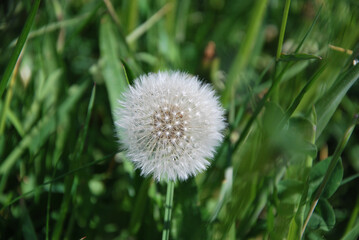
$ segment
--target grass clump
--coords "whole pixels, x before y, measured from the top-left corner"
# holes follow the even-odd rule
[[[170,239],[357,239],[359,232],[358,158],[359,141],[357,129],[359,64],[358,27],[359,5],[354,1],[275,1],[259,0],[233,1],[214,0],[201,2],[185,1],[108,1],[35,1],[6,1],[0,7],[0,70],[0,181],[0,239],[80,239],[85,237],[93,239],[159,239],[164,226],[163,219],[165,205],[166,183],[157,184],[150,178],[143,178],[119,149],[114,131],[114,114],[119,96],[135,78],[145,73],[167,70],[181,70],[200,77],[204,81],[213,85],[226,111],[227,127],[224,140],[207,171],[176,186]]]

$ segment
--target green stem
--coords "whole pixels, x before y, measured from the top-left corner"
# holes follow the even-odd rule
[[[279,40],[278,45],[276,59],[278,61],[280,57],[282,49],[284,38],[285,31],[286,27],[286,25],[288,17],[289,9],[291,0],[286,0],[285,5],[282,21],[280,32]]]
[[[282,52],[282,48],[283,44],[286,25],[288,17],[289,9],[291,0],[286,0],[283,14],[279,37],[277,50],[276,59],[276,68],[278,63]],[[272,89],[274,93],[273,100],[278,103],[279,99],[279,85]]]
[[[164,226],[162,238],[162,240],[168,240],[170,235],[171,217],[173,204],[174,186],[174,182],[169,180],[168,179],[167,186],[166,200],[165,207]]]
[[[321,195],[322,194],[327,183],[339,159],[346,145],[349,140],[352,133],[355,127],[359,117],[358,113],[354,118],[353,122],[346,131],[343,137],[335,150],[334,154],[331,160],[330,164],[320,185],[316,192],[313,203],[311,205],[309,212],[302,229],[301,236],[303,237],[306,227],[312,215]]]

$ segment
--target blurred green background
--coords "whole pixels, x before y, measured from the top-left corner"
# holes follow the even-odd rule
[[[142,178],[120,149],[114,130],[113,116],[121,93],[133,79],[142,74],[162,70],[181,70],[200,77],[204,81],[212,84],[226,109],[227,127],[224,141],[209,169],[195,178],[176,184],[171,234],[173,239],[299,239],[304,228],[303,239],[357,239],[359,232],[359,131],[354,129],[353,116],[358,113],[359,87],[356,81],[359,76],[358,52],[359,40],[359,3],[355,0],[254,0],[210,0],[206,1],[174,0],[42,0],[37,10],[38,0],[3,0],[0,4],[0,215],[0,239],[120,239],[159,239],[162,233],[166,184]],[[305,224],[318,189],[322,190],[318,204],[309,222]],[[325,188],[320,187],[332,159],[333,167]]]

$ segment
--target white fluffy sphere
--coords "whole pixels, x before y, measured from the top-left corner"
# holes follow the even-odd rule
[[[207,159],[212,158],[216,147],[221,143],[223,137],[222,132],[225,127],[223,114],[224,112],[212,88],[207,84],[202,84],[196,77],[180,72],[159,72],[141,76],[134,81],[134,85],[124,92],[120,102],[120,107],[116,114],[117,118],[115,122],[120,141],[126,150],[128,158],[134,163],[135,167],[140,169],[143,176],[152,175],[155,179],[184,180],[206,169],[210,163]]]

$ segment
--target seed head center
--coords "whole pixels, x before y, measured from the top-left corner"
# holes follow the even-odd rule
[[[153,117],[153,134],[157,139],[162,140],[169,141],[175,143],[179,138],[183,138],[185,134],[185,123],[184,119],[183,112],[179,111],[173,106],[167,107],[160,108],[154,112]]]

